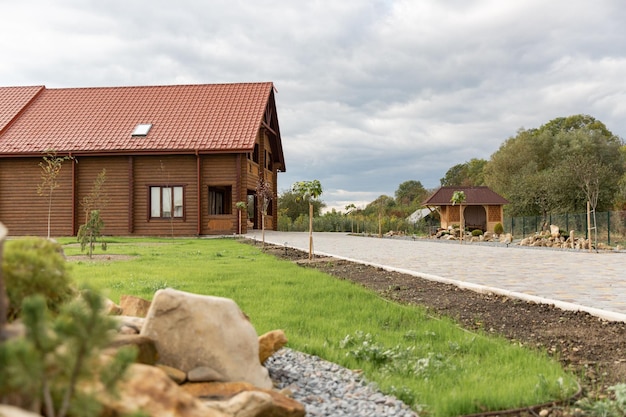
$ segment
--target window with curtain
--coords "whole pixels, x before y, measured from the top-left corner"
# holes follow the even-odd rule
[[[150,186],[150,218],[184,218],[184,186]]]

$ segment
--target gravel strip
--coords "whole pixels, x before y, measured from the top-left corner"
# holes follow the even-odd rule
[[[268,370],[271,378],[279,389],[288,388],[293,394],[293,398],[303,404],[306,409],[307,416],[318,417],[379,417],[383,416],[406,417],[417,417],[416,413],[395,397],[386,395],[377,390],[374,384],[370,384],[357,373],[333,363],[323,360],[318,357],[284,348],[270,357],[264,364]]]

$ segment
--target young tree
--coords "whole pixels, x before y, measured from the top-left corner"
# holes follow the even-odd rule
[[[274,193],[272,188],[270,184],[266,182],[263,178],[259,178],[259,180],[256,189],[256,195],[261,207],[261,217],[262,233],[262,237],[263,247],[265,244],[265,218],[270,203],[274,197]]]
[[[238,234],[241,235],[242,231],[242,211],[244,211],[248,208],[246,202],[242,201],[238,201],[235,205],[238,211]]]
[[[100,215],[101,211],[108,202],[106,194],[104,190],[104,186],[106,179],[106,169],[103,169],[99,174],[94,182],[91,192],[83,198],[81,204],[85,212],[86,223],[80,226],[77,237],[81,245],[81,250],[85,251],[85,247],[89,246],[89,257],[92,258],[95,243],[101,235],[101,231],[104,226],[104,223]],[[102,249],[106,251],[106,243],[102,241]]]
[[[318,199],[323,192],[321,184],[319,180],[314,180],[310,181],[301,181],[294,184],[291,190],[295,193],[302,199],[307,199],[309,202],[309,259],[312,259],[313,249],[313,201]]]
[[[353,214],[356,209],[357,209],[355,205],[351,203],[351,204],[345,206],[346,214],[350,217],[351,221],[351,233],[354,233],[354,221]]]
[[[464,239],[464,233],[465,235],[464,226],[463,203],[466,199],[466,194],[462,191],[454,191],[453,196],[452,194],[451,202],[453,206],[459,203],[460,217],[460,243],[462,243]]]
[[[51,216],[53,191],[60,186],[57,180],[63,164],[66,160],[73,159],[71,156],[58,157],[55,150],[48,150],[43,158],[43,161],[39,163],[41,170],[41,178],[42,182],[38,185],[37,194],[48,198],[47,238],[49,239],[51,234]]]

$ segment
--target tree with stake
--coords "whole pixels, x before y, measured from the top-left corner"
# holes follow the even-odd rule
[[[238,211],[238,234],[241,235],[242,233],[242,211],[246,210],[247,206],[246,202],[242,201],[238,201],[235,205]]]
[[[270,203],[274,197],[274,193],[272,188],[270,184],[266,182],[263,178],[259,178],[256,190],[256,194],[260,204],[261,208],[262,241],[264,247],[265,241],[265,218]]]
[[[460,243],[462,243],[464,239],[464,224],[463,207],[463,203],[466,199],[466,194],[462,191],[454,191],[451,200],[453,206],[459,203],[460,217]]]
[[[308,200],[309,204],[309,259],[312,259],[313,247],[313,201],[319,198],[323,191],[319,180],[314,180],[310,181],[301,181],[294,184],[291,190],[298,195],[300,199]]]
[[[77,237],[81,245],[81,250],[84,250],[86,246],[89,246],[89,258],[92,258],[94,246],[97,238],[101,236],[101,229],[105,226],[100,214],[102,209],[106,204],[108,200],[104,190],[104,184],[106,180],[106,169],[102,169],[95,181],[91,191],[83,200],[81,204],[85,212],[86,223],[80,226]],[[106,251],[106,242],[102,242],[102,249]]]
[[[351,233],[354,233],[354,221],[353,214],[356,209],[356,207],[355,205],[351,203],[351,204],[345,206],[346,212],[349,217],[350,217],[351,221]]]
[[[48,209],[47,232],[47,238],[50,239],[51,231],[51,221],[52,201],[53,191],[60,186],[57,180],[58,174],[59,176],[63,163],[67,160],[74,158],[70,156],[58,157],[55,150],[48,150],[43,158],[43,162],[38,163],[42,170],[41,175],[42,182],[38,185],[37,194],[48,198]]]

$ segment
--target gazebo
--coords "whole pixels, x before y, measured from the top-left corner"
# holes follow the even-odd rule
[[[445,186],[440,188],[426,200],[422,204],[428,208],[439,212],[441,221],[441,228],[447,228],[453,225],[460,225],[461,221],[460,210],[462,206],[465,224],[465,228],[470,230],[479,229],[483,231],[494,232],[494,226],[498,223],[503,223],[503,206],[509,203],[506,199],[485,186],[462,186],[458,187],[454,186]],[[462,191],[465,195],[465,201],[461,204],[453,204],[451,200],[453,195],[456,191]]]

